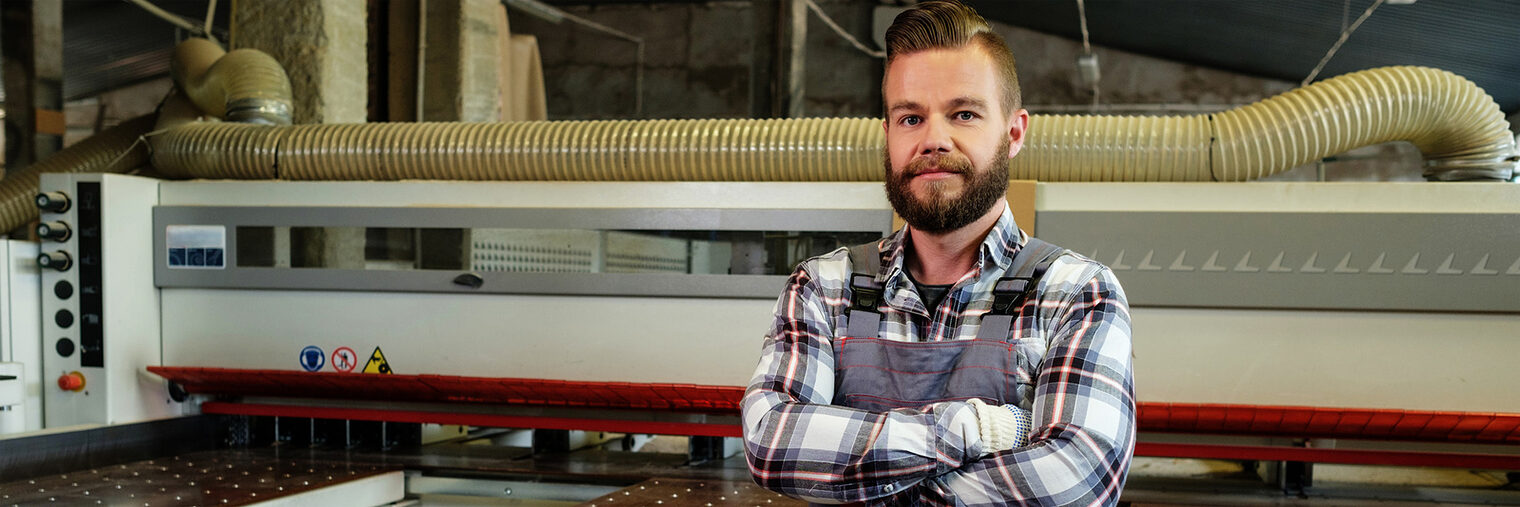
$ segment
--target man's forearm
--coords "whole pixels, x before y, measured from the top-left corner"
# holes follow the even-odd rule
[[[744,420],[748,463],[757,482],[769,489],[814,502],[842,502],[865,501],[900,493],[930,478],[953,471],[980,454],[980,449],[967,449],[980,445],[974,411],[965,402],[950,402],[933,405],[924,410],[901,409],[882,412],[871,412],[830,405],[786,401],[786,396],[753,388],[746,394]]]

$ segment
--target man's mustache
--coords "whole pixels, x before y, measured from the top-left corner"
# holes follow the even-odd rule
[[[969,175],[973,168],[969,160],[955,155],[935,155],[935,156],[918,159],[911,162],[906,166],[905,176],[912,177],[928,172],[946,172],[963,175]]]

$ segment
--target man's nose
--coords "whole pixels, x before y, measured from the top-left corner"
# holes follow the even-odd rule
[[[924,135],[920,144],[920,155],[930,155],[940,153],[948,153],[952,151],[952,143],[948,127],[943,120],[931,118],[925,121]]]

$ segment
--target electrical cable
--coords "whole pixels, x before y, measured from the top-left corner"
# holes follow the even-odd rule
[[[1076,0],[1079,11],[1080,25],[1080,29],[1082,36],[1084,54],[1092,54],[1089,39],[1089,32],[1087,24],[1087,20],[1085,14],[1085,4],[1084,0]]]
[[[645,61],[645,43],[644,39],[578,16],[557,8],[532,0],[512,0],[505,4],[521,9],[527,9],[530,14],[541,16],[546,15],[557,16],[608,35],[634,43],[636,47],[635,106],[635,116],[642,116]]]
[[[212,34],[212,30],[217,0],[210,0],[208,3],[207,13],[205,17],[204,24],[202,31],[204,37],[214,42],[218,42]]]
[[[857,49],[869,56],[876,58],[886,58],[886,52],[881,50],[872,49],[848,33],[833,20],[812,0],[803,0],[808,8],[816,15],[830,28],[840,37],[844,39]]]
[[[1350,35],[1386,0],[1376,0],[1350,27],[1342,31],[1338,39],[1306,78],[1301,82],[1300,86],[1306,86],[1313,81],[1342,45],[1348,40]]]
[[[125,0],[130,3],[134,4],[152,14],[174,25],[194,33],[200,33],[204,30],[185,18],[164,10],[146,0]]]
[[[1096,58],[1093,54],[1090,43],[1090,38],[1085,11],[1085,0],[1076,0],[1079,11],[1080,27],[1083,45],[1084,55]],[[1092,81],[1092,106],[1095,110],[1099,104],[1100,90],[1100,85],[1095,72],[1095,77]],[[1096,66],[1096,59],[1094,63]]]

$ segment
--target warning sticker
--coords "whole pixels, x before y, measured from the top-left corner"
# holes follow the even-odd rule
[[[370,373],[389,374],[393,373],[379,346],[377,346],[362,371],[364,373]]]
[[[303,348],[298,357],[300,366],[308,372],[314,372],[322,369],[326,362],[326,355],[322,349],[314,345]]]
[[[357,365],[357,356],[355,351],[348,347],[344,346],[336,349],[333,353],[331,359],[331,363],[334,370],[341,372],[352,372]]]

